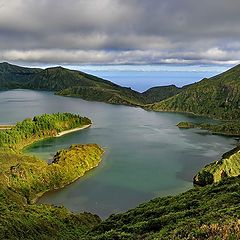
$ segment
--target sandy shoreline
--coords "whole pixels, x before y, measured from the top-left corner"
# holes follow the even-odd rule
[[[55,137],[60,137],[66,134],[73,132],[82,130],[90,127],[92,125],[90,124],[86,125],[85,125],[81,127],[68,130],[64,131],[61,132],[56,135]]]
[[[16,125],[8,124],[0,124],[0,130],[7,130],[12,128]]]

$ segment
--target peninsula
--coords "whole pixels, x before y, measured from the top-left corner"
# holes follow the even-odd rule
[[[4,130],[0,132],[0,149],[11,149],[15,151],[20,150],[29,145],[35,142],[45,138],[51,137],[55,137],[63,135],[73,131],[77,131],[91,126],[91,120],[85,117],[81,117],[81,116],[69,113],[56,113],[52,114],[45,114],[38,116],[36,116],[32,119],[26,119],[21,122],[19,122],[14,126],[9,129]]]
[[[61,188],[71,183],[99,164],[104,151],[98,144],[80,144],[72,145],[69,149],[59,150],[55,155],[51,164],[32,156],[24,155],[20,150],[28,145],[45,138],[58,136],[70,132],[83,129],[91,126],[91,120],[85,117],[69,113],[57,113],[55,114],[45,114],[36,116],[32,119],[26,119],[18,123],[10,129],[0,131],[0,207],[1,211],[0,216],[5,222],[4,226],[0,223],[1,228],[0,235],[0,239],[28,239],[25,234],[28,232],[38,228],[38,225],[43,230],[40,216],[44,214],[45,221],[46,226],[44,231],[49,232],[58,228],[59,233],[59,237],[64,235],[67,229],[76,229],[80,232],[91,227],[92,225],[100,222],[100,218],[91,214],[83,213],[76,216],[63,208],[57,208],[50,206],[40,206],[33,204],[40,196],[49,191]],[[72,219],[75,219],[75,226],[72,225]],[[64,221],[70,221],[70,224]]]

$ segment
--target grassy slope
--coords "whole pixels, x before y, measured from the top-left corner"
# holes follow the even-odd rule
[[[169,111],[188,112],[200,115],[204,115],[221,119],[235,119],[240,117],[239,98],[240,100],[240,66],[234,67],[226,72],[209,79],[204,79],[197,83],[186,86],[180,89],[173,85],[162,87],[158,87],[152,88],[141,94],[128,88],[122,87],[109,81],[78,71],[66,69],[61,67],[57,67],[45,69],[38,69],[24,68],[12,65],[3,62],[0,66],[0,89],[23,88],[57,91],[57,94],[64,96],[73,96],[82,98],[87,100],[100,101],[117,104],[122,104],[139,106],[156,111]]]
[[[81,214],[73,214],[63,207],[59,208],[45,205],[35,205],[27,204],[36,199],[36,197],[47,191],[60,188],[74,181],[81,176],[87,171],[99,164],[103,151],[97,144],[90,144],[88,145],[76,145],[72,146],[67,150],[62,150],[55,155],[54,161],[51,165],[34,157],[11,153],[0,152],[0,167],[1,165],[0,175],[0,239],[78,239],[82,237],[85,232],[95,225],[100,222],[100,218],[94,215],[85,213]]]
[[[1,137],[0,166],[0,239],[79,239],[101,220],[98,216],[86,213],[78,214],[73,214],[63,207],[59,208],[45,205],[31,205],[39,196],[48,191],[61,188],[81,177],[87,171],[97,166],[101,160],[103,149],[96,144],[73,145],[68,149],[57,152],[51,165],[35,157],[23,155],[19,150],[30,143],[37,140],[54,135],[58,132],[64,130],[80,125],[91,120],[76,115],[66,113],[62,114],[46,114],[25,120],[19,123],[12,130],[1,131],[6,134]],[[11,148],[7,145],[11,143]]]
[[[240,117],[240,99],[240,67],[239,65],[231,69],[226,72],[216,76],[209,79],[204,79],[197,83],[193,84],[188,87],[183,91],[176,95],[170,98],[164,100],[158,103],[150,104],[146,108],[156,111],[169,111],[186,112],[193,113],[199,115],[203,115],[215,118],[228,120],[232,119],[236,119]]]
[[[79,97],[86,100],[104,102],[114,104],[119,104],[136,106],[140,106],[144,104],[144,100],[140,94],[128,88],[117,89],[113,88],[92,87],[88,87],[76,86],[74,87],[68,88],[61,91],[57,92],[58,95],[65,96],[70,96]]]
[[[229,177],[239,176],[240,174],[240,147],[236,147],[227,153],[224,154],[221,160],[213,162],[213,163],[207,165],[202,169],[198,172],[194,178],[194,183],[198,185],[202,186],[213,183],[214,182],[218,182],[223,179]]]
[[[41,69],[32,68],[28,68],[20,67],[15,65],[11,65],[5,62],[0,64],[0,89],[5,89],[18,88],[27,80],[32,76],[37,73],[41,71]]]
[[[225,174],[221,175],[222,181],[217,184],[194,189],[182,194],[173,197],[159,198],[153,200],[125,213],[114,215],[96,227],[85,236],[86,239],[191,239],[239,239],[239,211],[240,181],[239,177],[228,179]],[[155,110],[168,110],[193,112],[200,115],[208,115],[217,118],[230,118],[235,119],[239,116],[238,105],[239,94],[238,81],[239,66],[226,73],[211,79],[212,81],[206,79],[196,84],[190,86],[182,92],[175,96],[167,100],[160,103],[166,107],[163,109],[156,108]],[[34,221],[27,222],[31,225],[30,232],[35,231],[33,223],[39,222],[41,217],[46,215],[40,211],[38,215],[29,215],[34,216]],[[236,152],[232,156],[225,155],[225,159],[233,159],[230,165],[225,163],[226,169],[233,166],[233,161],[237,163],[239,157]],[[66,240],[72,234],[76,234],[77,230],[70,220],[70,225],[74,229],[66,235]],[[87,228],[83,231],[79,228],[82,238]],[[94,217],[90,222],[96,223],[98,220]],[[21,201],[19,196],[15,200],[16,203]],[[52,230],[57,231],[57,225],[54,225]],[[14,204],[18,215],[18,205]],[[20,217],[20,223],[25,218]],[[63,219],[65,216],[68,213],[63,213]],[[9,205],[12,212],[13,206]],[[66,229],[66,224],[61,228]],[[9,194],[11,198],[15,194]],[[1,208],[7,208],[4,204]],[[43,230],[40,235],[44,236]],[[159,106],[156,104],[148,106]],[[6,192],[1,196],[6,196]],[[48,212],[47,216],[52,216]],[[23,227],[27,225],[23,222]],[[58,235],[56,239],[61,238]],[[63,230],[63,234],[67,233]]]
[[[100,218],[98,216],[87,213],[74,214],[69,211],[63,207],[56,207],[45,205],[26,205],[18,203],[12,202],[3,203],[2,198],[0,198],[0,210],[1,208],[0,217],[0,239],[16,240],[54,240],[58,239],[71,240],[77,240],[81,239],[86,233],[100,222]]]
[[[87,144],[85,145],[73,145],[68,149],[59,151],[55,156],[52,164],[47,164],[47,162],[37,159],[37,158],[20,154],[0,152],[0,163],[1,167],[0,178],[3,188],[4,186],[19,194],[25,198],[27,202],[33,202],[37,196],[47,191],[60,188],[74,181],[78,178],[84,175],[85,172],[97,166],[100,162],[103,151],[97,144]]]

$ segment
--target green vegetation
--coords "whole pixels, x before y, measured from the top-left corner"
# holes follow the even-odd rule
[[[0,149],[4,149],[8,148],[9,149],[18,150],[34,142],[47,137],[51,137],[56,136],[59,132],[79,127],[86,125],[91,124],[91,120],[85,117],[81,117],[77,115],[69,113],[57,113],[53,114],[44,114],[40,116],[37,116],[32,119],[26,119],[22,122],[18,122],[16,125],[9,130],[4,130],[0,131]]]
[[[181,129],[188,129],[197,127],[198,126],[194,123],[190,122],[181,122],[176,125]]]
[[[5,63],[0,63],[0,90],[9,89],[20,88],[55,91],[58,95],[79,97],[86,100],[105,102],[115,104],[123,104],[133,106],[140,106],[146,109],[156,111],[164,111],[185,112],[212,117],[213,118],[229,120],[234,120],[240,118],[240,83],[239,79],[240,75],[240,65],[237,66],[223,73],[209,79],[204,79],[199,82],[179,88],[173,85],[152,88],[142,93],[134,91],[130,88],[122,87],[109,81],[79,71],[58,67],[43,69],[25,68]]]
[[[33,120],[27,119],[17,124],[10,130],[2,130],[0,133],[1,147],[0,154],[0,239],[81,239],[90,229],[101,221],[99,217],[89,213],[73,214],[63,207],[56,207],[45,205],[37,205],[33,204],[43,193],[64,187],[84,175],[85,172],[95,167],[100,163],[103,152],[102,148],[96,144],[77,145],[73,145],[68,149],[58,151],[50,164],[35,157],[23,155],[19,150],[28,144],[45,137],[54,136],[59,132],[92,123],[89,119],[68,113],[60,113],[56,114],[46,114],[34,117]],[[8,151],[12,149],[15,151]]]
[[[8,188],[24,197],[28,203],[35,201],[36,197],[47,191],[61,188],[74,181],[78,178],[84,175],[85,172],[88,171],[99,164],[103,151],[97,144],[87,144],[85,145],[72,145],[69,149],[60,151],[54,156],[54,160],[51,164],[33,157],[20,154],[1,152],[0,155],[0,164],[1,166],[0,179],[2,186],[1,188]]]
[[[207,130],[213,134],[225,135],[230,136],[240,136],[240,122],[238,121],[230,121],[226,122],[222,122],[218,124],[199,123],[187,122],[181,122],[176,125],[180,128],[186,129],[193,128],[198,128],[203,130]]]
[[[97,101],[101,101],[115,104],[138,105],[144,104],[144,99],[141,94],[128,88],[122,87],[109,81],[79,71],[66,69],[61,67],[56,67],[44,69],[38,69],[24,68],[6,63],[0,63],[0,90],[9,89],[20,88],[40,90],[45,90],[54,91],[63,96],[73,96],[82,98],[86,100]]]
[[[210,184],[214,182],[219,182],[219,181],[228,177],[239,176],[240,174],[240,148],[239,146],[235,148],[228,152],[223,155],[221,160],[217,161],[214,162],[206,166],[198,172],[194,178],[194,183],[197,185],[204,186],[208,184]]]
[[[208,116],[213,118],[231,120],[238,119],[240,116],[240,101],[239,103],[240,95],[240,83],[239,79],[240,75],[240,65],[239,65],[221,74],[216,76],[209,79],[204,79],[197,83],[191,85],[184,89],[178,94],[170,98],[164,100],[160,102],[148,105],[146,108],[151,110],[158,111],[165,111],[186,112],[195,114]]]
[[[239,225],[240,210],[239,206],[240,202],[240,177],[230,178],[225,179],[219,183],[200,188],[196,188],[176,196],[159,198],[154,199],[149,202],[140,205],[140,206],[125,213],[113,215],[93,229],[89,234],[88,239],[96,239],[100,240],[115,239],[123,240],[148,239],[159,239],[163,240],[176,239],[174,240],[195,239],[201,240],[210,239],[233,239],[237,240],[240,236]]]
[[[100,222],[100,218],[94,215],[85,213],[81,214],[74,214],[62,207],[56,207],[44,205],[30,205],[34,200],[45,192],[63,187],[79,178],[87,171],[99,164],[103,151],[97,144],[88,144],[86,145],[75,145],[66,150],[59,151],[55,156],[53,162],[49,164],[34,157],[12,153],[0,152],[0,220],[0,239],[78,239],[88,230],[93,226]]]
[[[136,92],[130,88],[122,87],[109,81],[81,72],[82,71],[71,70],[61,67],[57,67],[42,69],[25,68],[5,63],[0,63],[0,90],[19,88],[55,91],[57,95],[79,97],[86,100],[105,102],[113,104],[122,104],[132,106],[143,106],[148,103],[151,103],[162,100],[180,92],[182,90],[172,85],[162,87],[152,88],[143,93]]]
[[[85,167],[89,169],[99,163],[103,150],[95,144],[88,145],[74,145],[67,149],[59,151],[54,158],[53,163],[49,165],[45,162],[30,156],[4,152],[0,153],[1,164],[0,181],[0,239],[83,239],[88,240],[97,239],[102,240],[123,239],[127,240],[144,239],[196,239],[200,240],[209,239],[239,239],[240,235],[239,229],[240,205],[240,177],[230,178],[224,178],[218,183],[199,188],[195,188],[177,196],[158,198],[152,200],[124,213],[113,215],[106,220],[101,222],[100,217],[88,213],[74,214],[62,207],[56,207],[45,205],[28,204],[39,194],[46,190],[60,187],[68,181],[84,171]],[[233,152],[226,155],[232,155]]]
[[[222,155],[222,160],[212,162],[214,163],[209,164],[199,171],[194,178],[194,184],[199,186],[203,186],[217,182],[227,177],[232,177],[240,175],[240,148],[239,146]],[[240,136],[240,121],[231,121],[229,122],[224,122],[217,124],[196,123],[188,122],[181,122],[177,124],[178,127],[187,129],[190,128],[197,128],[207,130],[212,134],[216,134],[232,136]]]
[[[35,74],[41,71],[41,69],[31,68],[27,68],[21,67],[14,65],[9,64],[6,62],[4,62],[0,64],[0,89],[3,90],[18,88],[20,88],[21,87],[23,82],[27,81],[27,79],[28,79]]]
[[[55,207],[47,205],[29,205],[13,202],[3,202],[3,198],[0,198],[0,218],[0,239],[15,240],[55,240],[59,239],[70,240],[76,240],[83,239],[84,235],[100,222],[100,218],[98,216],[88,213],[73,214],[69,211],[63,207]],[[12,196],[12,193],[9,194]]]
[[[179,93],[184,89],[180,88],[179,88],[174,85],[168,85],[170,86],[165,86],[155,87],[151,88],[146,91],[142,93],[142,95],[144,98],[146,103],[150,103],[159,102],[163,100],[173,96]]]
[[[46,137],[55,136],[59,132],[91,123],[89,119],[70,114],[60,114],[50,115],[46,114],[41,116],[25,120],[9,130],[0,130],[0,239],[100,239],[104,240],[111,239],[180,239],[227,239],[236,240],[240,238],[240,207],[240,147],[235,148],[223,155],[222,159],[206,166],[194,178],[194,184],[201,186],[176,196],[157,198],[125,213],[113,215],[103,222],[95,215],[86,213],[80,214],[73,214],[64,208],[45,205],[37,205],[31,204],[45,192],[62,187],[72,182],[89,170],[99,164],[103,151],[97,144],[81,145],[73,145],[68,149],[57,152],[52,163],[48,164],[34,157],[22,155],[19,151],[25,146]],[[23,68],[3,62],[0,66],[0,89],[24,88],[56,91],[59,95],[80,97],[87,100],[101,101],[111,103],[141,106],[149,110],[186,112],[230,121],[217,124],[200,124],[184,122],[178,124],[179,128],[196,128],[204,129],[217,134],[240,135],[240,124],[238,120],[240,116],[240,84],[239,80],[240,72],[240,65],[224,73],[209,79],[204,79],[198,83],[187,86],[180,89],[172,86],[153,88],[141,94],[134,91],[129,88],[124,88],[105,80],[77,71],[70,70],[59,67],[46,69],[35,69]]]
[[[118,87],[105,88],[99,87],[88,87],[76,86],[74,87],[68,88],[61,91],[57,92],[58,95],[65,96],[70,96],[79,97],[86,100],[104,102],[114,104],[120,104],[132,106],[139,106],[143,104],[144,100],[142,96],[138,93],[128,88]]]

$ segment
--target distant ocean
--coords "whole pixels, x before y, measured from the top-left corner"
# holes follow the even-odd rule
[[[105,71],[85,70],[85,72],[98,76],[111,81],[122,86],[130,87],[135,90],[141,92],[146,90],[151,87],[158,86],[162,86],[174,84],[179,87],[192,83],[197,82],[204,78],[208,78],[218,74],[222,71],[152,71],[154,72],[148,71],[108,71],[110,70]]]

